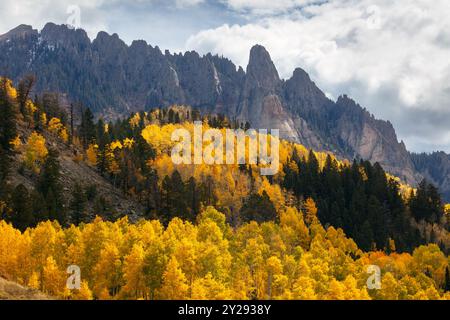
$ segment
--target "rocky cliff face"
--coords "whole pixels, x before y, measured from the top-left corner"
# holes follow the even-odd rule
[[[329,100],[303,69],[297,68],[290,79],[281,80],[268,52],[261,46],[257,45],[252,48],[247,69],[238,68],[228,59],[210,54],[202,56],[195,52],[180,54],[162,53],[158,47],[152,47],[144,41],[135,41],[128,47],[116,34],[110,35],[101,31],[91,43],[84,30],[74,30],[48,23],[40,33],[29,26],[22,25],[0,37],[0,73],[17,80],[27,73],[34,73],[39,76],[37,90],[42,91],[48,90],[66,93],[71,100],[80,101],[91,107],[96,114],[108,117],[119,117],[133,111],[174,104],[188,104],[205,112],[222,113],[243,122],[247,121],[255,128],[280,129],[281,136],[318,150],[329,150],[344,158],[362,158],[381,163],[387,170],[414,185],[427,172],[407,151],[404,144],[398,141],[394,128],[389,122],[375,119],[372,115],[347,96],[341,96],[336,102]],[[450,195],[450,184],[436,180],[446,194]]]
[[[443,197],[448,201],[450,200],[450,155],[443,152],[435,152],[431,154],[411,154],[412,161],[417,169],[427,180],[436,185],[440,187]]]

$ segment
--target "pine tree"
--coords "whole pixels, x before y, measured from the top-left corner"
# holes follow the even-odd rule
[[[411,197],[410,202],[410,206],[411,212],[413,216],[417,221],[424,220],[431,223],[435,223],[440,220],[444,213],[442,201],[438,191],[436,187],[429,183],[425,179],[421,181],[418,187],[416,194]]]
[[[32,208],[33,216],[34,214],[35,222],[37,223],[48,220],[49,216],[48,213],[48,209],[46,205],[46,201],[44,197],[39,191],[35,190],[34,190],[31,195],[30,199]]]
[[[14,190],[12,194],[11,200],[12,204],[13,214],[11,218],[13,225],[23,232],[26,228],[34,226],[34,219],[31,205],[28,190],[23,184],[19,184]]]
[[[17,110],[11,98],[8,94],[7,85],[7,80],[0,77],[0,108],[1,112],[0,121],[0,198],[5,193],[6,181],[10,168],[10,163],[12,147],[10,142],[17,136],[16,121]]]
[[[17,123],[17,109],[12,99],[8,94],[7,84],[7,80],[3,78],[0,78],[0,108],[1,112],[0,123],[0,149],[4,152],[11,152],[11,146],[10,142],[17,136],[16,121]]]
[[[94,117],[90,109],[86,108],[82,113],[81,124],[79,130],[79,134],[83,145],[85,149],[87,148],[89,144],[93,142],[96,136],[96,130],[95,126],[94,121],[93,122]]]
[[[71,210],[71,218],[72,222],[76,225],[80,224],[82,222],[87,222],[87,217],[86,208],[87,200],[85,192],[80,184],[76,183],[73,189],[72,198],[69,205],[69,209]]]
[[[245,201],[241,209],[240,214],[241,219],[243,222],[256,221],[262,223],[262,222],[273,221],[277,219],[277,213],[275,208],[266,191],[263,191],[261,195],[254,193],[249,196]]]
[[[60,164],[58,159],[59,153],[54,149],[50,149],[41,171],[38,184],[38,191],[45,197],[48,209],[49,217],[51,219],[57,220],[60,224],[64,225],[66,221],[66,217],[64,205],[64,198],[61,185],[59,180],[60,178]]]
[[[27,75],[19,82],[18,89],[18,94],[17,98],[19,103],[19,107],[20,111],[25,118],[27,118],[32,116],[28,114],[28,110],[26,108],[26,104],[29,97],[31,91],[36,81],[36,79],[34,75]]]
[[[450,272],[449,267],[446,268],[445,277],[444,288],[444,292],[450,292]]]

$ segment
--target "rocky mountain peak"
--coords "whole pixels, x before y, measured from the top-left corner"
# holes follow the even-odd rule
[[[106,32],[102,31],[97,34],[97,35],[93,43],[97,45],[104,46],[110,46],[114,47],[121,46],[126,46],[126,45],[119,37],[119,36],[115,33],[111,35]]]
[[[52,45],[60,45],[66,47],[75,47],[82,46],[86,47],[90,44],[90,40],[86,32],[82,29],[73,29],[66,25],[57,25],[53,23],[47,23],[44,27],[41,32],[41,36],[43,40]]]
[[[249,62],[247,68],[247,77],[256,86],[268,89],[274,89],[280,82],[279,74],[267,50],[263,46],[259,45],[256,45],[251,48]]]
[[[294,112],[298,112],[303,113],[307,110],[322,109],[326,105],[332,103],[319,88],[315,84],[310,78],[310,77],[306,71],[297,67],[293,73],[293,76],[284,83],[285,92],[285,96],[289,103],[288,103]]]
[[[291,79],[298,83],[306,83],[311,82],[310,76],[309,75],[306,71],[301,68],[297,67],[294,71]]]
[[[34,29],[29,25],[22,24],[2,35],[0,35],[0,41],[4,41],[9,40],[16,38],[24,38],[30,35],[37,35],[38,31]]]

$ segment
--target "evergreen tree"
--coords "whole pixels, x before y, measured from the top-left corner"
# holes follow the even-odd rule
[[[186,193],[187,207],[188,213],[186,217],[186,219],[190,220],[191,221],[195,221],[196,216],[199,214],[200,210],[200,202],[197,185],[196,181],[194,177],[191,177],[188,182],[186,186]]]
[[[34,75],[27,75],[19,82],[18,89],[18,97],[19,107],[20,111],[26,119],[30,116],[31,116],[26,109],[26,104],[29,97],[31,91],[35,83],[36,79]]]
[[[48,220],[49,218],[47,205],[46,207],[46,201],[44,197],[39,191],[35,190],[34,190],[31,195],[31,204],[33,213],[35,220],[36,224],[37,223]]]
[[[73,189],[72,198],[69,205],[69,209],[71,210],[71,218],[72,222],[76,225],[80,224],[82,222],[87,222],[87,215],[86,210],[87,198],[85,192],[80,184],[76,183]]]
[[[450,271],[449,267],[446,268],[445,277],[444,288],[444,292],[450,292]]]
[[[163,219],[166,221],[170,221],[174,217],[185,217],[188,213],[187,199],[186,192],[186,188],[184,183],[179,172],[175,170],[170,177],[168,176],[165,177],[162,183],[162,188],[161,192],[162,200],[162,209],[165,214]]]
[[[11,145],[11,141],[17,136],[16,121],[16,108],[7,91],[7,84],[6,79],[0,78],[0,108],[1,112],[0,121],[0,197],[5,194],[6,185],[6,180],[10,170],[11,154],[12,150]]]
[[[245,201],[240,211],[240,217],[243,222],[256,221],[260,223],[270,221],[274,221],[277,219],[277,215],[276,210],[266,191],[262,191],[264,192],[260,195],[256,193],[251,194]]]
[[[421,181],[418,187],[416,194],[411,197],[410,202],[410,206],[411,212],[413,216],[417,221],[424,220],[431,223],[435,223],[439,221],[444,214],[442,201],[437,189],[431,184],[429,184],[425,179]]]
[[[28,190],[23,184],[19,184],[13,191],[11,199],[13,214],[11,218],[13,225],[17,228],[22,231],[29,227],[33,227],[34,223],[34,219],[31,205]]]
[[[95,140],[96,134],[96,128],[94,122],[94,117],[90,109],[86,108],[82,113],[81,124],[79,130],[79,134],[84,148],[88,148],[86,147]]]
[[[17,136],[16,121],[17,123],[17,109],[12,100],[8,95],[7,84],[7,80],[0,78],[0,108],[1,112],[0,123],[0,151],[9,153],[11,150],[11,146],[10,142]]]
[[[49,214],[49,218],[56,220],[63,225],[66,221],[66,217],[64,205],[64,197],[62,192],[62,188],[59,181],[60,177],[60,166],[58,158],[59,156],[58,152],[54,149],[50,149],[41,171],[38,184],[38,191],[45,197]]]

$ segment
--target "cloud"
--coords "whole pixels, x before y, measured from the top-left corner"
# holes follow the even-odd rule
[[[287,12],[293,9],[298,8],[315,3],[321,3],[325,0],[320,1],[316,0],[280,0],[276,1],[270,0],[221,0],[225,4],[231,9],[235,10],[242,13],[250,13],[256,15],[274,15]]]
[[[284,0],[272,15],[259,16],[261,11],[268,11],[278,2],[243,0],[226,0],[227,6],[239,12],[245,9],[249,14],[248,22],[236,25],[225,24],[219,27],[202,31],[190,37],[186,43],[186,49],[194,49],[203,53],[212,52],[229,57],[239,65],[246,66],[250,47],[257,43],[264,45],[269,51],[282,77],[289,78],[294,68],[299,66],[305,68],[320,87],[332,97],[346,92],[380,118],[391,120],[396,128],[400,138],[404,140],[410,149],[418,151],[430,151],[437,148],[450,151],[450,53],[449,39],[450,21],[450,2],[446,0],[429,1],[417,0],[396,2],[385,0],[331,0],[327,2]]]
[[[204,2],[204,0],[176,0],[176,3],[177,7],[182,8],[186,7],[193,6],[200,4]]]
[[[6,32],[20,24],[27,24],[40,29],[48,22],[52,22],[60,24],[66,24],[71,22],[70,17],[73,12],[72,7],[78,7],[81,14],[81,23],[80,27],[86,30],[91,38],[95,37],[99,31],[111,31],[116,32],[115,26],[120,25],[123,29],[118,32],[123,33],[130,31],[128,27],[123,24],[127,23],[135,29],[135,32],[131,33],[137,36],[140,28],[144,28],[150,25],[155,21],[159,23],[165,18],[172,18],[174,12],[178,12],[182,22],[187,22],[182,17],[183,9],[188,15],[190,13],[185,11],[198,6],[207,0],[43,0],[39,1],[27,0],[16,0],[14,1],[0,1],[0,34]],[[169,23],[176,25],[181,21],[175,19],[171,21],[167,21],[166,26],[163,30],[170,31]],[[142,17],[144,13],[147,17]],[[184,40],[180,38],[180,42]]]

